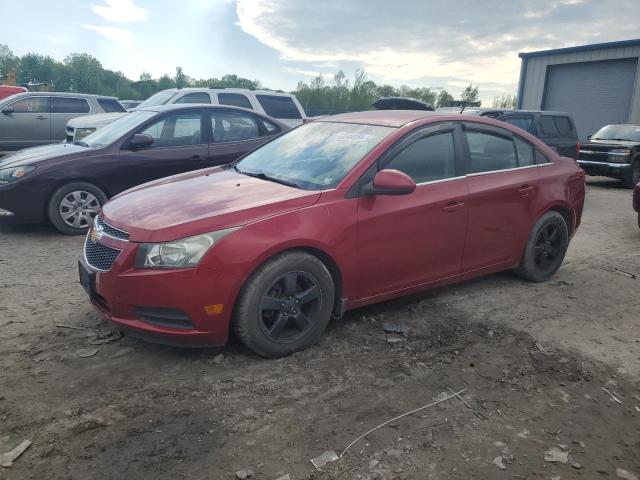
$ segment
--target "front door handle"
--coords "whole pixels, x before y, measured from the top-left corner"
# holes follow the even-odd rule
[[[527,195],[535,190],[535,186],[524,184],[526,185],[522,185],[518,190],[519,193],[523,196],[529,196]]]
[[[192,161],[197,162],[201,162],[205,160],[205,157],[200,155],[194,155],[191,157]]]
[[[449,213],[454,212],[464,207],[464,203],[455,201],[452,201],[442,208],[442,210]]]
[[[39,115],[35,117],[36,119],[41,120],[47,119],[47,116],[41,115]]]

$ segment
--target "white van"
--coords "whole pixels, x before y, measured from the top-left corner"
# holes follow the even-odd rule
[[[294,95],[279,91],[265,90],[254,90],[235,88],[190,88],[174,88],[160,91],[149,98],[136,107],[135,110],[166,104],[213,104],[228,105],[250,109],[274,118],[293,128],[303,123],[307,117],[302,107]],[[119,118],[126,113],[110,113],[106,114],[90,115],[71,119],[66,125],[66,141],[70,143],[80,140],[87,135]]]

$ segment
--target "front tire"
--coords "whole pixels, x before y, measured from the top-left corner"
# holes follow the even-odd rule
[[[569,233],[567,224],[563,216],[556,211],[548,211],[535,223],[526,246],[520,265],[515,269],[514,273],[524,279],[534,282],[540,282],[548,280],[560,268],[567,250],[569,241]]]
[[[51,223],[59,232],[69,235],[77,235],[86,233],[88,229],[92,224],[93,220],[107,200],[105,193],[94,185],[86,182],[74,182],[65,185],[56,190],[51,197],[47,206],[47,211],[48,217]]]
[[[640,160],[635,160],[632,165],[631,169],[628,174],[623,180],[624,186],[628,188],[634,188],[640,181]]]
[[[271,358],[286,356],[309,347],[317,342],[329,322],[334,302],[334,286],[332,278],[326,266],[315,256],[302,252],[289,252],[274,257],[261,266],[251,277],[245,285],[236,304],[232,322],[235,333],[242,343],[260,356]]]

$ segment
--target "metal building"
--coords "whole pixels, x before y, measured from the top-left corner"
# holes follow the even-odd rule
[[[572,114],[581,141],[604,125],[614,123],[640,123],[640,39],[629,40],[518,54],[522,60],[518,92],[518,109],[567,111]]]

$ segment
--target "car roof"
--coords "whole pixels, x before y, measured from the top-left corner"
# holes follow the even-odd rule
[[[191,103],[187,104],[169,104],[143,108],[137,108],[135,112],[145,111],[158,113],[170,111],[175,111],[199,108],[245,112],[253,114],[268,120],[271,122],[276,124],[281,127],[286,127],[285,124],[277,119],[253,110],[240,107],[205,103]]]
[[[63,97],[86,98],[91,98],[112,99],[117,100],[117,97],[108,96],[104,95],[90,94],[71,92],[32,92],[29,91],[16,94],[15,98],[19,98],[19,96],[44,96]]]
[[[185,87],[179,88],[176,87],[162,90],[162,91],[185,92],[207,92],[211,91],[225,93],[223,92],[236,93],[245,93],[249,92],[255,94],[266,95],[285,96],[292,97],[292,94],[279,90],[259,89],[254,89],[230,87]]]
[[[368,111],[354,112],[334,115],[321,118],[315,121],[324,122],[353,123],[396,127],[400,127],[414,121],[429,117],[448,116],[452,114],[445,114],[441,112],[428,111],[424,110],[372,110]]]

